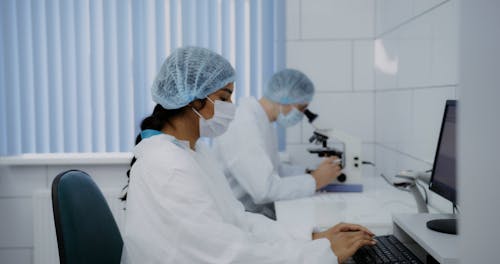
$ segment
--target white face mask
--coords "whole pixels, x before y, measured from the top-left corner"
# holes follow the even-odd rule
[[[298,108],[293,107],[293,108],[288,114],[284,115],[281,110],[281,108],[280,107],[280,112],[277,118],[277,123],[285,128],[293,126],[297,124],[303,119],[304,115],[302,112],[297,109]]]
[[[196,109],[192,108],[193,110],[199,117],[200,136],[203,137],[213,138],[222,135],[227,129],[230,123],[233,119],[235,114],[236,109],[235,105],[231,103],[218,100],[213,101],[207,97],[207,100],[214,104],[214,114],[212,118],[207,120],[199,113]]]

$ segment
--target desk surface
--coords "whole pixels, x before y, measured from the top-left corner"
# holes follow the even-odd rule
[[[316,230],[324,229],[332,226],[340,222],[345,222],[361,224],[369,228],[377,235],[392,234],[392,214],[417,213],[417,208],[416,203],[411,193],[399,190],[389,185],[382,177],[373,177],[366,177],[363,179],[364,191],[360,193],[319,193],[311,197],[293,200],[283,201],[279,201],[275,203],[277,221],[289,228],[306,227],[314,226]],[[431,213],[436,211],[429,207]]]
[[[394,216],[395,234],[402,243],[414,242],[426,252],[434,257],[438,262],[443,264],[454,263],[458,263],[459,236],[442,233],[431,230],[426,227],[427,221],[435,219],[445,219],[453,217],[449,214],[399,214]]]

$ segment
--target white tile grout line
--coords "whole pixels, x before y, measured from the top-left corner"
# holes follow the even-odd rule
[[[354,71],[355,68],[354,63],[354,54],[355,44],[355,40],[351,40],[351,73],[351,91],[355,92],[354,85],[354,80],[355,76]]]
[[[298,0],[299,2],[299,37],[298,37],[300,41],[302,38],[302,0]]]
[[[431,163],[427,161],[423,160],[420,158],[416,157],[412,155],[399,150],[393,148],[385,145],[379,142],[378,141],[375,145],[386,149],[407,157],[411,158],[420,162],[425,163],[431,165]]]
[[[33,194],[23,195],[17,195],[13,194],[15,195],[2,195],[1,194],[0,199],[31,199],[33,196]],[[35,192],[37,190],[36,188]]]
[[[397,88],[393,88],[381,89],[375,90],[375,93],[394,92],[395,91],[407,91],[431,89],[440,88],[456,87],[458,86],[458,82],[454,84],[435,85],[425,86],[407,87]]]
[[[34,248],[35,247],[21,246],[0,246],[0,250],[33,250]]]
[[[441,6],[445,4],[451,0],[446,0],[429,9],[425,10],[425,11],[406,20],[397,25],[390,29],[377,35],[376,35],[375,39],[380,38],[385,35],[390,33],[415,20],[423,16],[424,15],[429,13]]]
[[[375,90],[347,90],[329,91],[325,91],[319,90],[321,91],[315,91],[315,95],[318,94],[345,94],[362,93],[375,93]]]
[[[301,42],[308,42],[327,41],[368,41],[372,41],[375,39],[372,37],[368,37],[364,38],[311,38],[303,39],[305,38],[293,39],[287,39],[288,41]]]

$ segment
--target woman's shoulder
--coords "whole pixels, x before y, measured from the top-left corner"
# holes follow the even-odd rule
[[[193,166],[189,164],[194,161],[190,153],[191,151],[188,146],[183,145],[183,142],[174,142],[171,137],[167,135],[158,135],[143,140],[134,148],[134,156],[138,159],[145,161],[151,166],[161,166],[173,169]]]

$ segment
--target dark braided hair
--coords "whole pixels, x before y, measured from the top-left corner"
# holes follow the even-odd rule
[[[154,109],[151,115],[142,120],[140,127],[142,131],[150,129],[161,131],[169,121],[169,119],[173,117],[178,115],[184,111],[184,108],[175,109],[169,110],[164,108],[159,104],[157,104]],[[128,187],[130,179],[130,174],[131,168],[126,172],[127,178],[127,183],[123,190],[126,190]],[[135,141],[135,145],[140,143],[142,139],[140,132],[136,137]],[[127,201],[127,193],[126,191],[120,199],[123,201]],[[129,166],[132,167],[136,161],[136,157],[133,157]]]
[[[141,123],[140,127],[142,131],[149,129],[161,131],[170,120],[172,118],[181,114],[185,111],[187,107],[183,107],[176,109],[167,109],[163,108],[160,104],[157,104],[154,109],[152,114],[144,119]],[[131,168],[126,172],[127,178],[127,185],[122,189],[126,192],[119,198],[123,201],[127,201],[127,194],[126,189],[128,188],[130,179],[130,174]],[[142,140],[140,132],[135,139],[135,145],[139,144]],[[136,157],[133,157],[129,166],[132,167],[136,161]],[[205,99],[201,99],[201,107],[205,106]]]

